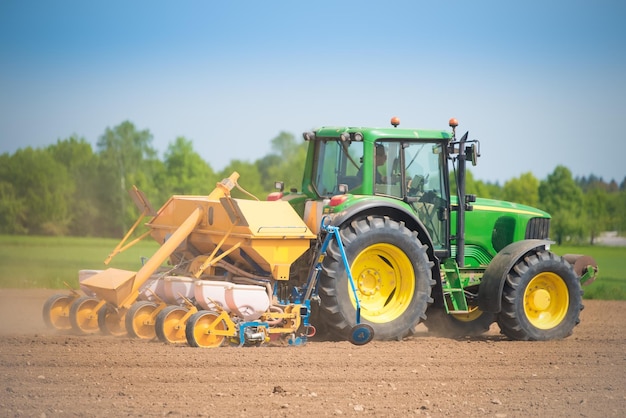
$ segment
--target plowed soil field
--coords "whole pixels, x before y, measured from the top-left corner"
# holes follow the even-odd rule
[[[0,289],[0,415],[38,417],[71,416],[275,417],[298,416],[396,416],[593,417],[626,417],[626,302],[586,300],[581,322],[571,337],[561,341],[539,342],[512,342],[500,335],[496,324],[481,338],[448,339],[431,336],[420,326],[415,336],[398,342],[373,342],[364,346],[355,346],[347,342],[310,342],[303,347],[265,346],[253,348],[228,347],[205,349],[167,345],[160,342],[101,336],[64,335],[47,330],[41,318],[41,309],[47,297],[60,291]]]

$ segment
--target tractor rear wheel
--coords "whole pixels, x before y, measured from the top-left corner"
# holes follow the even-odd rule
[[[471,336],[478,336],[488,331],[491,325],[495,320],[495,314],[484,312],[477,308],[470,306],[468,313],[458,314],[448,314],[444,308],[431,306],[427,311],[427,319],[423,322],[431,333],[441,336],[451,338]]]
[[[365,218],[356,219],[341,228],[340,233],[361,308],[361,322],[371,327],[376,340],[398,340],[412,333],[416,325],[424,318],[428,304],[432,302],[431,293],[435,282],[432,278],[432,263],[426,251],[427,247],[420,242],[416,232],[410,230],[401,222],[380,216],[369,216]],[[333,241],[329,246],[322,266],[319,289],[322,319],[326,322],[331,332],[342,338],[349,339],[353,328],[356,323],[356,302],[337,243]]]
[[[519,340],[551,340],[564,338],[572,334],[574,328],[579,322],[579,314],[583,307],[581,286],[577,277],[570,264],[562,258],[548,251],[541,251],[528,254],[517,262],[507,276],[504,286],[502,300],[502,308],[497,321],[503,334],[512,339]]]
[[[69,312],[70,306],[77,296],[72,295],[56,294],[47,299],[43,307],[43,320],[47,327],[59,330],[70,330],[72,327],[69,318]]]

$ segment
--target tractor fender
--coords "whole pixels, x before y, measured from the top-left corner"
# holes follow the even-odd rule
[[[331,225],[339,227],[345,223],[358,216],[366,217],[370,215],[385,216],[398,221],[403,221],[408,228],[418,232],[421,243],[428,246],[428,252],[432,260],[434,259],[433,254],[433,247],[432,240],[426,228],[415,213],[392,201],[380,200],[369,200],[358,202],[350,206],[346,209],[336,214],[331,221]]]
[[[505,281],[508,274],[516,263],[529,252],[538,248],[548,246],[552,241],[535,239],[515,242],[510,244],[501,250],[493,259],[485,271],[479,286],[478,301],[478,308],[484,312],[497,313],[501,311],[502,295]]]

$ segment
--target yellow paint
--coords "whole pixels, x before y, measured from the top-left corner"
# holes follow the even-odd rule
[[[510,213],[516,213],[529,215],[534,216],[541,216],[535,212],[514,208],[507,208],[487,206],[477,205],[471,205],[476,209],[483,211],[501,212]]]

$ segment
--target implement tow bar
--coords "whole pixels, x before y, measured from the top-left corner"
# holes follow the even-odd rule
[[[356,325],[353,326],[350,331],[349,341],[353,344],[358,345],[362,345],[366,344],[372,340],[374,336],[374,331],[371,325],[360,323],[360,312],[361,308],[356,288],[340,235],[338,227],[326,224],[326,216],[321,223],[321,229],[327,233],[321,247],[317,262],[312,273],[312,279],[310,283],[309,289],[315,286],[321,267],[322,262],[326,254],[328,246],[333,238],[336,240],[347,275],[356,305]]]

